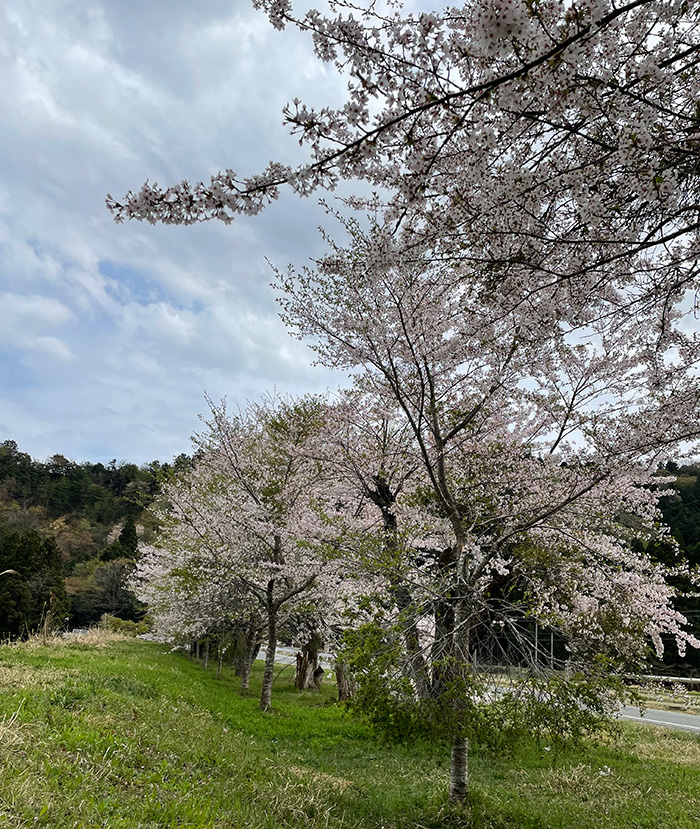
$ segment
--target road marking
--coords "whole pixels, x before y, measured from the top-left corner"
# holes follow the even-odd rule
[[[676,728],[693,732],[700,732],[700,726],[696,726],[653,719],[646,717],[638,717],[626,714],[621,714],[619,718],[623,719],[636,721],[644,723],[657,724],[666,727]]]

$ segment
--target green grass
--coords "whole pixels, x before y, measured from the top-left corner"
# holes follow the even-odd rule
[[[250,696],[242,697],[232,674],[226,669],[221,678],[161,646],[133,640],[99,646],[76,643],[0,647],[0,827],[124,827],[204,827],[254,829],[281,827],[393,829],[573,827],[577,829],[620,827],[679,829],[700,826],[700,738],[646,726],[625,726],[619,739],[574,753],[532,744],[500,757],[476,747],[471,752],[470,800],[462,808],[447,805],[447,752],[439,746],[390,747],[378,744],[370,733],[335,704],[332,682],[319,693],[294,691],[290,668],[280,674],[274,686],[272,713],[263,714],[257,709],[261,667],[257,665]]]

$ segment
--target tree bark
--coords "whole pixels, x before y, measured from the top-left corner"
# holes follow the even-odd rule
[[[241,691],[248,691],[249,689],[250,675],[252,667],[252,659],[251,661],[242,666],[240,674],[241,679],[240,688]]]
[[[277,609],[274,604],[273,599],[273,591],[274,583],[272,580],[268,583],[267,594],[267,604],[268,626],[267,647],[263,680],[260,702],[260,710],[267,711],[271,706],[271,696],[277,640]]]
[[[356,688],[356,684],[350,673],[346,662],[338,660],[335,661],[335,668],[336,682],[338,690],[338,696],[339,702],[349,701],[353,696]]]
[[[208,637],[205,641],[204,648],[203,665],[204,669],[208,669],[209,653],[209,641]]]
[[[247,656],[245,631],[237,623],[233,638],[233,643],[231,649],[231,660],[233,661],[235,676],[243,676]]]
[[[470,669],[470,614],[471,606],[468,600],[463,597],[456,603],[454,615],[453,646],[453,652],[455,659],[455,679],[459,679],[459,672]],[[460,802],[466,798],[468,790],[468,741],[465,737],[456,736],[453,741],[450,764],[450,784],[449,797],[451,803]]]
[[[454,656],[454,641],[455,617],[453,604],[448,597],[436,601],[434,606],[435,634],[431,649],[431,664],[432,672],[431,690],[434,697],[438,697],[445,691],[446,685],[450,682],[452,668],[447,665],[445,661]]]
[[[468,739],[458,737],[454,739],[451,751],[449,800],[453,803],[461,802],[466,798],[468,789]]]
[[[390,589],[399,612],[404,642],[409,658],[411,676],[415,686],[417,696],[422,699],[427,698],[430,694],[430,682],[426,661],[421,649],[414,605],[410,591],[401,580],[401,576],[393,575],[390,579]],[[397,520],[392,508],[396,498],[385,478],[380,474],[374,477],[375,489],[368,488],[368,496],[381,509],[384,530],[385,544],[390,555],[397,550]]]
[[[417,696],[421,699],[427,699],[430,695],[430,681],[425,658],[421,649],[415,611],[412,598],[408,589],[405,585],[398,582],[392,585],[392,592],[399,612],[405,648],[409,657],[412,678],[416,689]]]
[[[320,644],[320,640],[317,634],[314,634],[304,646],[302,650],[297,655],[295,678],[295,686],[298,690],[317,689],[318,685],[315,680],[315,673],[318,667],[318,649]]]

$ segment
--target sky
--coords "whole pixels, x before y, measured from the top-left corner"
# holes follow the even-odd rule
[[[118,199],[147,180],[166,186],[184,179],[199,180],[230,166],[242,177],[260,172],[271,159],[293,164],[303,159],[302,151],[283,123],[282,107],[296,96],[316,106],[340,104],[345,84],[333,69],[316,61],[308,38],[295,31],[278,32],[247,0],[5,0],[0,6],[0,440],[14,440],[23,451],[42,461],[57,452],[77,461],[166,461],[190,448],[190,436],[202,426],[197,415],[206,412],[205,392],[216,401],[226,396],[229,409],[270,392],[298,394],[331,390],[349,382],[345,376],[314,365],[311,349],[289,336],[278,315],[267,258],[280,267],[304,264],[324,250],[317,228],[329,223],[316,197],[303,200],[288,193],[257,217],[186,227],[156,226],[135,222],[116,224],[104,204],[108,192]]]

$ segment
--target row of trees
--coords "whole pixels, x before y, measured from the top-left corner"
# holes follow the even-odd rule
[[[133,585],[138,597],[149,605],[154,633],[181,644],[204,636],[243,641],[243,654],[238,663],[243,689],[247,689],[252,662],[263,640],[267,650],[260,708],[270,708],[275,654],[280,631],[292,624],[295,636],[313,640],[319,628],[329,629],[327,623],[350,589],[349,575],[327,527],[322,506],[332,488],[328,473],[310,451],[324,427],[325,405],[313,397],[294,401],[269,399],[229,418],[225,406],[213,407],[207,432],[197,438],[198,461],[187,473],[171,481],[164,490],[164,505],[158,516],[162,529],[158,547],[144,547]]]
[[[34,459],[28,454],[20,450],[16,442],[8,439],[0,443],[0,517],[3,524],[33,525],[38,526],[51,520],[74,515],[95,524],[109,527],[128,518],[134,519],[159,490],[160,481],[171,472],[189,464],[187,455],[179,455],[172,464],[155,461],[140,467],[136,464],[112,460],[109,464],[84,462],[79,464],[60,454],[54,454],[45,462]]]
[[[7,440],[0,444],[0,485],[3,501],[16,503],[17,508],[25,512],[33,508],[40,510],[49,518],[54,519],[70,513],[79,513],[84,517],[97,523],[112,524],[125,517],[125,506],[133,506],[134,499],[140,494],[145,495],[152,491],[154,480],[147,469],[141,469],[134,464],[118,464],[114,460],[108,465],[93,463],[78,464],[57,453],[45,462],[36,461],[26,453],[20,451],[15,441]]]
[[[488,440],[477,432],[435,462],[435,479],[451,487],[463,540],[440,497],[423,454],[435,459],[433,444],[421,446],[404,411],[368,390],[369,377],[364,390],[344,394],[340,399],[267,400],[231,417],[223,406],[213,406],[207,431],[197,438],[197,463],[166,486],[158,517],[163,531],[156,545],[144,548],[132,588],[149,607],[155,635],[178,645],[206,637],[237,648],[237,666],[246,690],[252,663],[262,643],[267,649],[260,708],[270,708],[275,651],[281,631],[299,644],[321,639],[337,651],[358,684],[354,707],[393,736],[435,735],[455,740],[456,763],[463,764],[467,735],[512,737],[520,726],[577,737],[610,713],[623,691],[623,672],[644,669],[651,642],[659,658],[667,641],[682,654],[688,644],[700,647],[672,602],[678,591],[668,584],[697,581],[662,522],[657,501],[669,480],[634,462],[621,469],[616,454],[605,468],[599,458],[560,449],[547,454],[543,440],[518,443],[510,420],[503,424],[501,406],[479,420]],[[557,638],[557,655],[531,637],[533,624]],[[647,553],[660,545],[676,551],[676,560],[666,566]],[[451,421],[464,414],[464,406],[439,411]],[[458,558],[454,548],[461,543],[469,548]]]
[[[579,0],[569,3],[508,0],[472,0],[430,15],[335,0],[330,14],[297,15],[288,1],[255,0],[278,30],[290,25],[310,34],[316,55],[349,77],[346,105],[315,110],[296,100],[285,115],[311,156],[298,170],[274,162],[262,174],[241,180],[230,170],[212,176],[211,184],[145,185],[121,201],[107,200],[116,217],[180,223],[258,213],[287,184],[301,196],[351,177],[370,183],[376,195],[346,199],[341,237],[313,267],[276,274],[284,318],[298,336],[311,338],[322,364],[352,371],[358,392],[323,416],[332,426],[314,447],[295,448],[293,457],[315,458],[325,485],[317,497],[311,480],[303,487],[310,521],[267,535],[272,567],[285,567],[291,551],[304,550],[317,562],[344,561],[341,584],[359,579],[356,643],[359,693],[367,708],[410,724],[429,721],[452,741],[451,798],[465,796],[467,738],[482,720],[489,671],[473,669],[485,639],[504,629],[515,639],[523,614],[560,633],[569,646],[568,674],[516,673],[528,692],[504,694],[488,708],[512,722],[515,709],[569,710],[568,727],[605,707],[602,678],[628,662],[641,663],[648,640],[660,653],[664,636],[697,646],[672,603],[676,584],[697,585],[697,575],[680,561],[662,564],[649,554],[666,539],[656,504],[662,484],[652,474],[669,455],[691,451],[700,431],[699,341],[693,326],[693,297],[698,285],[698,128],[700,7],[697,0]],[[269,572],[261,578],[244,575],[246,597],[276,581]],[[255,514],[252,497],[233,504],[235,516]],[[252,547],[248,528],[226,554]],[[370,436],[383,437],[379,454]],[[197,473],[209,478],[206,458]]]

